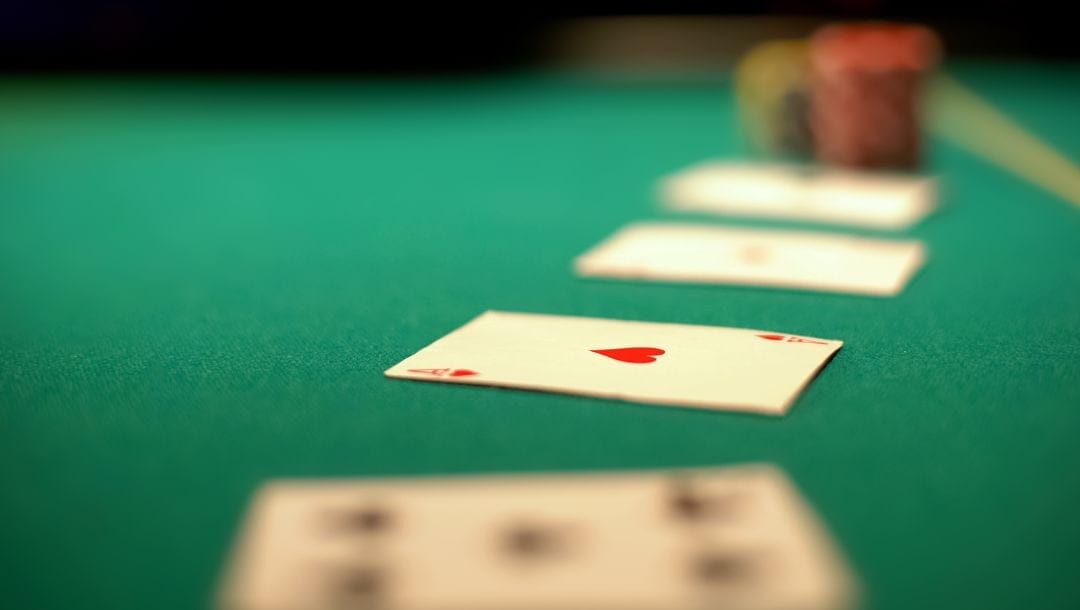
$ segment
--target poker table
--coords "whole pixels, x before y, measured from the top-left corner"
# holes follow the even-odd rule
[[[647,79],[576,73],[526,72],[483,76],[377,79],[6,77],[0,86],[0,588],[10,608],[188,609],[209,606],[246,504],[259,484],[273,478],[632,469],[773,462],[786,470],[835,536],[864,586],[866,608],[1075,608],[1080,595],[1080,442],[1080,209],[948,142],[930,139],[928,171],[942,177],[942,209],[903,235],[926,241],[930,261],[899,297],[877,298],[789,290],[582,280],[570,273],[571,260],[628,221],[677,218],[656,205],[656,178],[701,160],[742,155],[728,77]],[[784,418],[640,405],[565,395],[385,379],[382,371],[487,309],[742,327],[845,340],[843,348]],[[949,66],[951,74],[1067,157],[1080,157],[1080,68],[1072,64],[966,63]],[[808,227],[788,222],[692,217],[696,221],[772,227]]]

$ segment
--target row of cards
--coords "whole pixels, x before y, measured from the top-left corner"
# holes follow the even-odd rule
[[[842,345],[841,341],[796,336],[785,332],[496,312],[489,311],[386,371],[388,377],[559,392],[665,405],[785,414],[799,393]],[[870,239],[842,234],[736,228],[697,224],[652,222],[630,225],[578,258],[574,267],[581,276],[701,283],[730,283],[886,296],[898,294],[926,260],[925,248],[919,241]],[[907,226],[929,212],[933,206],[934,181],[925,178],[823,169],[807,170],[794,166],[705,163],[664,180],[664,193],[671,208],[747,212],[890,227]]]
[[[256,496],[236,547],[218,605],[227,610],[326,610],[349,609],[439,610],[680,610],[695,608],[742,610],[844,610],[856,602],[855,581],[820,523],[781,471],[768,465],[630,473],[351,481],[283,481],[267,484]]]
[[[779,469],[765,465],[724,469],[610,474],[439,479],[281,482],[267,484],[253,502],[219,601],[226,610],[411,610],[620,609],[841,610],[855,604],[854,580],[820,524]],[[762,330],[488,311],[385,371],[392,378],[537,390],[663,405],[784,415],[805,387],[843,345],[841,341]],[[835,234],[729,228],[691,224],[643,223],[625,228],[575,261],[581,276],[683,282],[741,284],[885,296],[898,294],[926,259],[920,242],[861,238]],[[933,184],[930,180],[822,171],[809,173],[795,168],[705,164],[664,180],[664,199],[674,209],[785,217],[884,228],[908,227],[932,209]]]
[[[641,223],[623,229],[576,260],[575,269],[580,276],[683,283],[735,284],[891,297],[899,293],[926,261],[925,247],[920,241],[862,238],[836,233],[748,229],[697,224]],[[901,229],[912,225],[934,209],[936,183],[932,178],[786,165],[709,162],[690,168],[661,181],[660,195],[671,210],[757,216],[846,224],[878,229]]]

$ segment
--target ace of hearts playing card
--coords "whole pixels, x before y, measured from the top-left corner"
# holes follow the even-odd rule
[[[489,311],[390,368],[385,374],[393,378],[515,388],[574,394],[660,405],[746,411],[784,415],[804,387],[840,348],[843,342],[768,331],[722,327]]]

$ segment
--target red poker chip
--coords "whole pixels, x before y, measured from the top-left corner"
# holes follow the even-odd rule
[[[810,61],[816,71],[826,74],[849,70],[866,71],[925,71],[931,69],[937,64],[940,54],[940,43],[936,35],[928,28],[916,25],[879,23],[830,25],[815,32],[810,41]]]
[[[939,46],[933,33],[920,26],[882,24],[831,25],[814,34],[811,40],[812,99],[810,119],[817,159],[827,163],[864,167],[914,168],[918,163],[920,147],[919,100],[923,75],[937,63]]]

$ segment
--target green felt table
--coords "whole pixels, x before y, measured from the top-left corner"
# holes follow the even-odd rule
[[[549,73],[409,80],[6,78],[0,89],[0,594],[7,608],[189,609],[207,606],[250,493],[269,478],[642,468],[769,461],[784,467],[835,534],[866,588],[866,608],[1075,608],[1080,595],[1080,441],[1080,209],[952,145],[932,140],[929,168],[943,178],[943,209],[906,234],[926,241],[931,259],[902,295],[887,299],[755,288],[585,281],[570,273],[571,259],[630,220],[670,217],[655,204],[655,178],[702,159],[740,154],[728,79],[637,81]],[[493,309],[758,328],[845,340],[845,346],[784,418],[635,405],[579,397],[384,379],[383,370],[486,309]],[[952,74],[1069,157],[1080,156],[1080,67],[987,63],[952,66]]]

